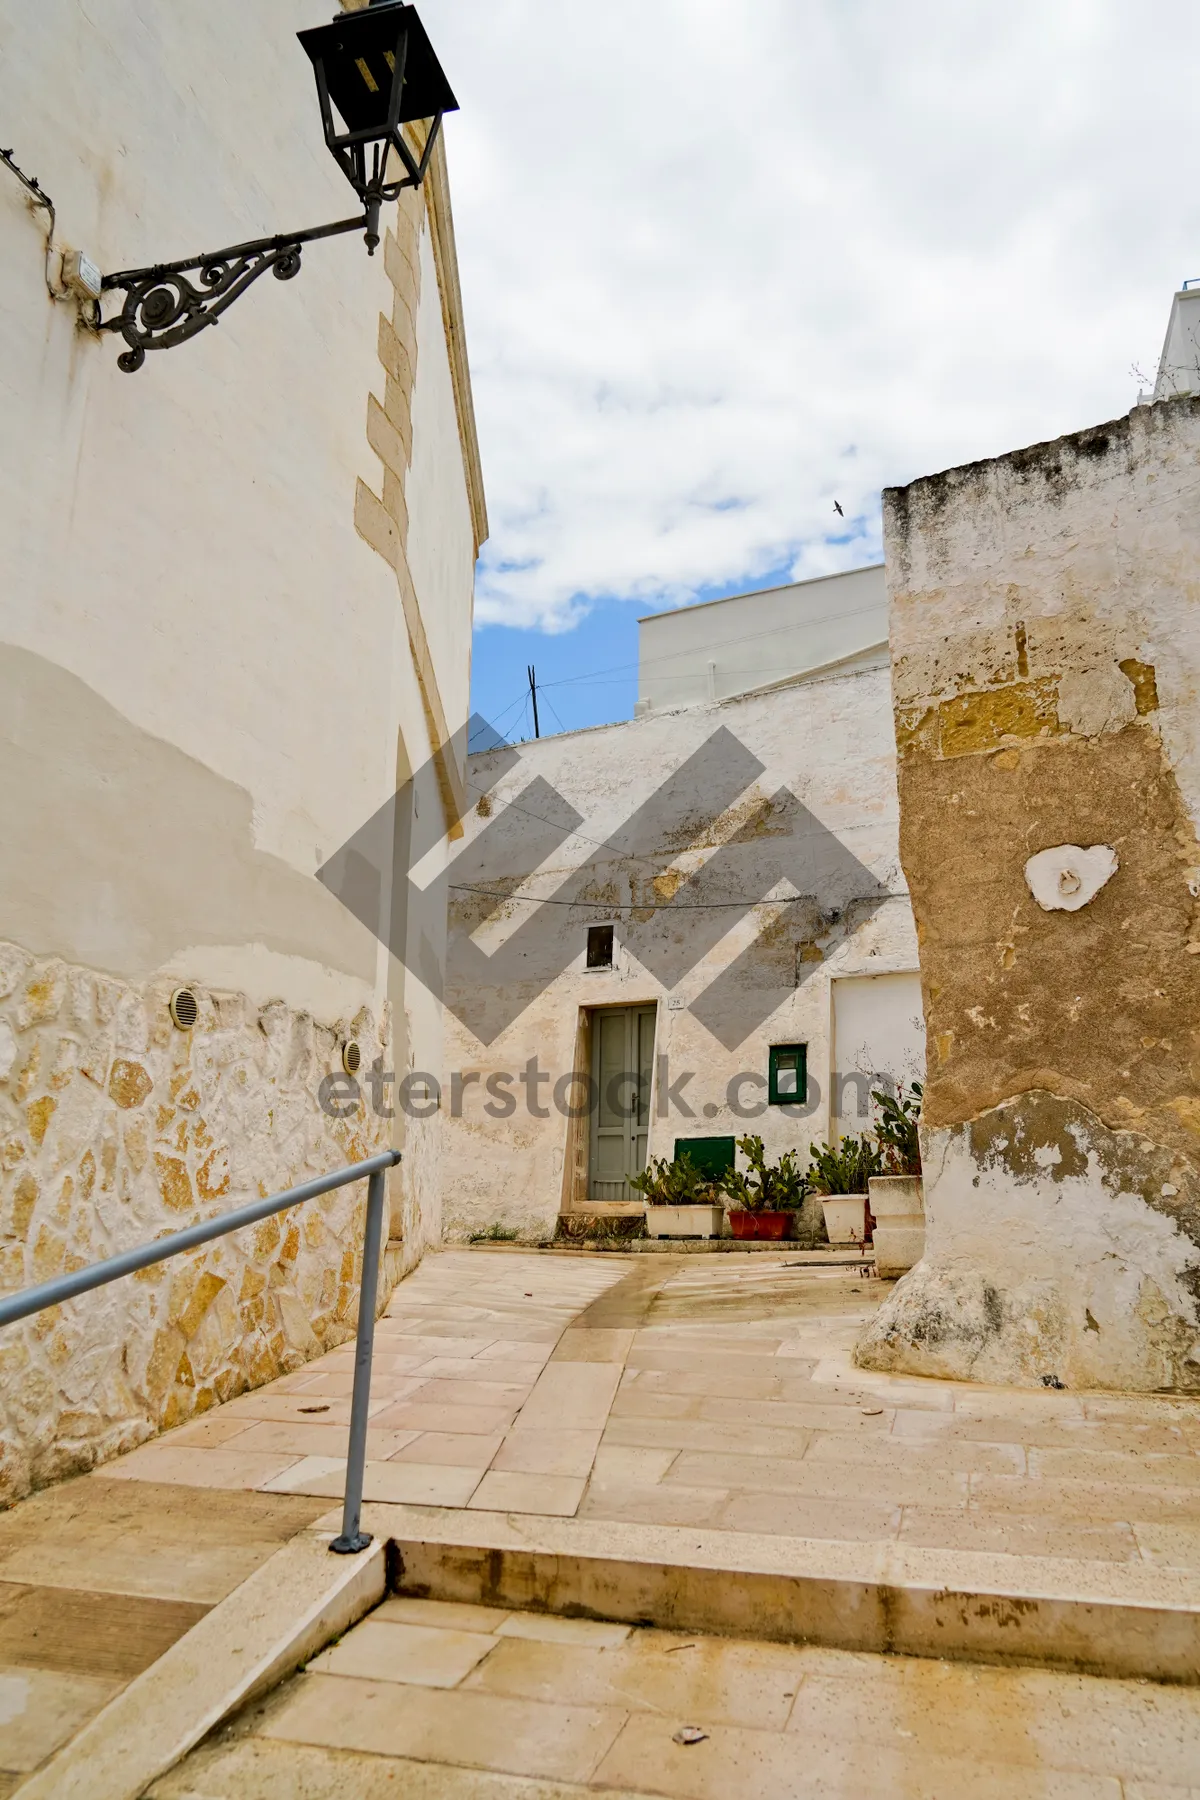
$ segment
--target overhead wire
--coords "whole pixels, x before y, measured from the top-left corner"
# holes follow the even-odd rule
[[[793,904],[810,897],[802,895],[787,895],[774,898],[748,898],[719,902],[644,903],[639,901],[623,902],[584,899],[570,900],[493,891],[462,884],[449,884],[449,891],[470,894],[502,901],[519,901],[527,904],[598,908],[607,911],[660,911],[745,909]],[[907,897],[906,891],[885,890],[877,895],[866,895],[863,899],[880,900],[891,897]]]

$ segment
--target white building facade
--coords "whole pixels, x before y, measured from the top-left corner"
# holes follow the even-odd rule
[[[869,570],[643,620],[639,715],[633,721],[473,755],[467,777],[474,808],[452,869],[444,1083],[445,1230],[451,1238],[500,1227],[534,1240],[553,1234],[559,1217],[636,1209],[629,1179],[646,1161],[691,1145],[699,1161],[747,1132],[761,1135],[770,1156],[867,1125],[875,1080],[920,1078],[924,1039],[915,937],[898,855],[894,746],[887,639],[878,640],[882,571]],[[717,700],[703,694],[710,661],[732,687],[739,678],[725,645],[764,646],[776,679]],[[688,704],[655,703],[665,668],[688,688]],[[826,621],[863,607],[863,614],[839,640]]]
[[[123,374],[120,338],[96,332],[60,283],[71,248],[107,272],[350,215],[356,203],[323,144],[311,68],[294,34],[327,14],[283,0],[148,9],[134,0],[54,0],[36,9],[0,0],[0,107],[13,157],[53,198],[55,218],[0,166],[0,535],[6,550],[0,617],[0,1286],[13,1291],[397,1142],[406,1158],[392,1185],[391,1279],[440,1238],[437,1121],[386,1120],[363,1103],[332,1115],[318,1097],[349,1041],[390,1070],[441,1059],[441,1010],[315,874],[410,775],[446,829],[455,827],[463,777],[448,746],[466,724],[474,557],[486,533],[444,155],[439,144],[423,189],[384,209],[384,242],[370,259],[358,234],[307,246],[296,280],[261,280],[211,329]],[[361,1246],[362,1191],[350,1190],[4,1334],[1,1492],[7,1495],[102,1458],[350,1335]],[[168,1004],[181,985],[196,996],[197,1024],[180,1030]],[[442,955],[445,918],[407,921]]]

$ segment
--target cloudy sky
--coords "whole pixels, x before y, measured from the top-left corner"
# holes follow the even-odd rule
[[[948,0],[485,0],[422,0],[420,10],[462,103],[447,138],[491,531],[478,576],[475,702],[492,717],[520,695],[527,660],[550,672],[552,704],[568,726],[628,714],[637,613],[877,560],[880,487],[1096,422],[1129,409],[1141,368],[1152,380],[1173,290],[1200,269],[1200,194],[1195,179],[1195,76],[1200,63],[1200,8],[1172,0],[1008,0],[1004,8]]]

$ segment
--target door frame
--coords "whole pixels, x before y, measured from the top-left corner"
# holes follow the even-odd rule
[[[633,1032],[637,1032],[637,1020],[648,1015],[652,1021],[646,1105],[646,1161],[649,1157],[656,1096],[659,998],[655,997],[625,1000],[583,1009],[586,1019],[581,1034],[587,1045],[587,1065],[589,1077],[595,1080],[597,1022],[603,1015],[620,1012],[633,1022]],[[600,1096],[597,1088],[594,1102],[586,1116],[586,1141],[582,1146],[583,1207],[604,1206],[634,1207],[643,1204],[638,1196],[630,1191],[617,1200],[592,1200],[598,1142],[597,1131],[600,1112]],[[633,1056],[637,1055],[635,1034]],[[634,1136],[640,1135],[635,1127]]]

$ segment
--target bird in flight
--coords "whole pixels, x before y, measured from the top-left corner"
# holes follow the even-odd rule
[[[844,517],[844,513],[839,501],[835,500],[834,505],[834,510],[839,516]]]

